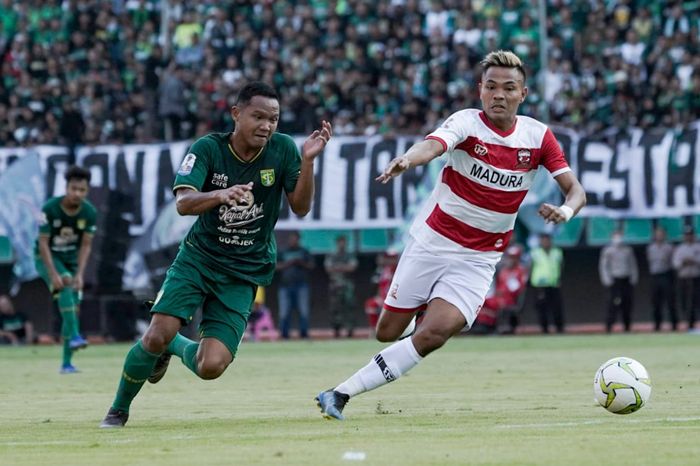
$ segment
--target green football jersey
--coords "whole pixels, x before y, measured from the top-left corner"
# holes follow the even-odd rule
[[[246,200],[236,205],[222,205],[200,215],[181,244],[181,253],[192,253],[206,266],[226,271],[238,278],[263,286],[271,283],[275,268],[277,249],[273,231],[278,218],[283,192],[289,193],[294,190],[300,173],[301,155],[292,137],[275,132],[260,153],[249,161],[243,161],[235,153],[229,143],[230,133],[212,133],[194,142],[178,170],[173,189],[188,187],[201,192],[208,192],[253,182],[253,188]]]
[[[42,217],[39,228],[40,235],[49,235],[49,245],[53,256],[68,265],[77,265],[78,253],[84,234],[95,234],[96,228],[97,209],[88,201],[84,200],[79,210],[74,215],[68,215],[61,206],[61,202],[64,196],[58,196],[49,199],[42,207]],[[37,239],[35,250],[36,256],[40,257]]]

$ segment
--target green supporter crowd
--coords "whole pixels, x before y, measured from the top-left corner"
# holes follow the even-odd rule
[[[675,127],[700,118],[700,1],[548,0],[545,29],[548,41],[546,63],[541,63],[538,1],[433,0],[339,1],[250,1],[234,0],[170,1],[167,10],[159,0],[0,0],[0,145],[129,143],[192,138],[213,131],[225,131],[231,126],[228,110],[242,84],[259,78],[276,86],[281,96],[280,132],[309,133],[323,118],[333,122],[336,134],[363,135],[429,132],[449,114],[465,107],[478,107],[478,61],[488,52],[500,48],[513,49],[527,64],[530,95],[521,112],[589,133],[612,127]]]

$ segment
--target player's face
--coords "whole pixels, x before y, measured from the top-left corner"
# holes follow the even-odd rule
[[[509,129],[512,125],[519,106],[525,99],[527,95],[527,89],[524,85],[522,74],[515,68],[497,67],[490,67],[482,76],[482,81],[479,85],[480,96],[484,111],[489,119],[501,129]]]
[[[78,207],[87,196],[89,187],[87,180],[83,180],[71,179],[67,184],[66,190],[66,194],[65,198],[68,205],[72,207]]]
[[[262,96],[254,96],[248,103],[242,106],[233,106],[230,112],[235,123],[235,131],[236,136],[242,139],[244,143],[250,147],[263,147],[275,131],[279,120],[279,103],[276,99]]]

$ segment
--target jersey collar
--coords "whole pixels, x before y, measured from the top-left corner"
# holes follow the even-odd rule
[[[483,111],[479,111],[479,116],[482,121],[487,127],[498,135],[505,138],[511,135],[515,130],[518,122],[517,115],[513,126],[509,129],[505,131],[498,128],[491,122]]]

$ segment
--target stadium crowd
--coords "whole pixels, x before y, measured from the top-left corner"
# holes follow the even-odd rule
[[[442,119],[459,108],[479,106],[475,83],[478,59],[497,47],[515,50],[529,66],[530,97],[521,112],[589,132],[615,126],[676,126],[700,118],[700,1],[622,0],[547,0],[548,64],[540,66],[537,0],[488,2],[481,0],[398,0],[371,2],[363,0],[253,1],[235,0],[169,1],[169,8],[160,0],[0,0],[0,145],[128,143],[188,138],[231,127],[227,111],[242,83],[256,78],[272,83],[282,93],[280,131],[307,134],[324,118],[333,121],[336,134],[428,133]]]

